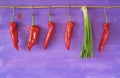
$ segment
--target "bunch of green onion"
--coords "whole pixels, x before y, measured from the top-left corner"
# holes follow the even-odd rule
[[[84,6],[80,9],[82,9],[84,17],[84,40],[82,46],[82,50],[80,56],[82,58],[89,58],[93,57],[93,47],[92,34],[91,26],[90,21],[88,15],[87,9],[86,6]]]

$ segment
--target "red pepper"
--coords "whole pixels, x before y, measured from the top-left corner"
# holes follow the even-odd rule
[[[69,21],[69,23],[68,21],[66,25],[65,38],[65,44],[67,49],[69,50],[70,49],[70,45],[72,34],[73,29],[74,25],[72,21],[72,19],[70,15],[70,13],[68,13]]]
[[[106,23],[103,25],[104,29],[101,41],[99,48],[99,51],[102,52],[104,46],[108,38],[110,31],[109,32],[110,24],[108,22],[108,17],[106,13],[106,9],[105,8],[107,7],[104,7],[104,14],[106,18]]]
[[[32,25],[30,28],[30,32],[29,39],[28,43],[27,50],[30,50],[37,40],[39,32],[39,27],[37,26]]]
[[[101,41],[99,48],[99,51],[102,52],[104,46],[108,38],[110,31],[109,33],[110,24],[109,23],[105,23],[104,25],[104,29]]]
[[[65,34],[65,41],[66,47],[69,51],[70,48],[70,45],[71,39],[73,28],[74,25],[72,21],[68,21],[70,22],[67,22]]]
[[[16,49],[16,50],[20,49],[18,47],[18,32],[16,26],[18,25],[16,23],[12,21],[11,23],[10,21],[10,33],[14,46]]]
[[[44,44],[44,50],[46,48],[49,42],[52,37],[54,30],[54,24],[51,20],[49,23],[48,21],[49,30],[46,38]]]
[[[29,51],[36,42],[38,37],[39,31],[39,27],[35,25],[34,24],[34,14],[32,14],[32,26],[30,26],[30,33],[28,43],[27,50]]]

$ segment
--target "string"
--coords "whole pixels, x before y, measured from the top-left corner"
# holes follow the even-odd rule
[[[33,8],[31,7],[36,8],[48,8],[49,6],[31,6],[33,7],[29,6],[14,6],[16,8],[24,8],[22,9],[27,8]],[[67,5],[63,6],[59,6],[55,5],[57,6],[50,6],[52,8],[67,8],[68,6]],[[104,6],[85,6],[88,8],[104,8]],[[83,6],[79,6],[72,5],[68,7],[72,8],[81,8]],[[106,8],[120,8],[120,6],[106,6]],[[0,6],[0,8],[13,8],[13,6],[4,6]]]

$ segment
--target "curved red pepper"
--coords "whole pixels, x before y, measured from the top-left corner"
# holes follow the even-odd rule
[[[109,23],[105,23],[104,25],[104,29],[101,41],[99,48],[99,51],[102,52],[104,46],[108,38],[110,31],[109,33],[110,24]]]
[[[18,25],[14,22],[10,22],[10,33],[14,46],[16,49],[16,50],[20,49],[18,47],[18,32],[16,26]]]
[[[72,21],[68,21],[70,22],[67,22],[65,34],[65,41],[66,47],[69,51],[70,48],[70,45],[71,39],[73,28],[74,25]]]
[[[30,32],[29,39],[28,43],[27,50],[30,50],[37,40],[39,32],[39,27],[37,26],[32,25],[30,28]]]
[[[44,48],[45,50],[47,46],[50,41],[50,40],[52,37],[54,30],[54,24],[51,20],[49,23],[48,21],[49,30],[44,43]]]

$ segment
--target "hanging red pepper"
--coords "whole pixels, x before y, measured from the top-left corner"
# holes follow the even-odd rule
[[[14,7],[13,9],[13,13],[11,18],[10,27],[10,33],[14,46],[16,49],[16,50],[20,49],[18,47],[18,33],[16,21],[15,23],[13,19],[15,15],[14,12]]]
[[[15,48],[18,50],[18,32],[16,26],[17,26],[16,22],[11,21],[10,24],[10,32],[13,43]]]
[[[110,31],[109,32],[110,24],[109,23],[105,23],[104,25],[104,29],[101,41],[99,48],[99,50],[101,53],[107,40],[109,35]]]
[[[32,14],[32,26],[30,26],[30,33],[28,43],[27,50],[29,51],[36,42],[38,37],[39,31],[39,27],[35,25],[34,24],[34,14]]]
[[[104,29],[101,41],[99,48],[99,50],[101,53],[107,40],[110,32],[109,27],[110,29],[110,24],[108,22],[108,18],[104,7],[104,12],[106,19],[106,23],[103,25]]]
[[[66,25],[65,38],[65,44],[67,49],[69,50],[70,49],[70,45],[72,34],[73,29],[74,25],[71,18],[70,14],[68,14],[69,18],[69,20]]]
[[[53,24],[52,19],[50,13],[48,13],[49,18],[48,27],[49,25],[49,30],[44,43],[44,48],[45,50],[47,46],[50,41],[51,37],[52,38],[54,30],[54,22]]]

